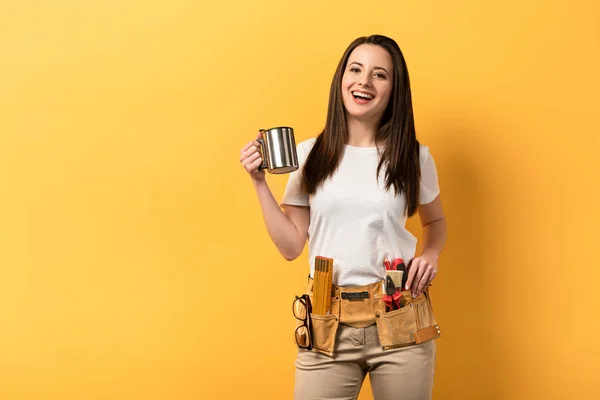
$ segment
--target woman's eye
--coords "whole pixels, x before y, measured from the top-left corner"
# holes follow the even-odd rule
[[[360,69],[355,67],[353,67],[349,70],[352,72],[360,72]]]
[[[386,79],[386,78],[385,74],[377,73],[376,72],[375,76],[382,79]]]

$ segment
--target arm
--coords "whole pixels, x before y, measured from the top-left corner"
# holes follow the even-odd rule
[[[440,196],[438,195],[432,202],[419,205],[417,211],[419,215],[423,229],[423,237],[424,245],[421,255],[413,259],[411,263],[405,289],[411,289],[413,293],[413,298],[419,296],[424,289],[430,284],[437,274],[438,268],[438,260],[439,256],[442,251],[446,241],[446,223]]]
[[[245,145],[240,152],[240,162],[250,176],[258,197],[263,217],[269,236],[281,254],[289,261],[293,260],[301,254],[307,241],[310,212],[309,206],[298,206],[286,205],[281,208],[275,199],[265,179],[265,171],[257,169],[263,162],[259,148],[260,144],[257,140],[263,136],[260,131],[255,140]]]
[[[439,196],[431,202],[427,204],[421,204],[417,209],[423,229],[423,238],[424,244],[421,256],[433,257],[437,260],[444,247],[446,240],[446,223],[440,196]]]
[[[276,201],[265,180],[253,181],[256,190],[265,224],[270,237],[277,248],[286,260],[291,261],[297,258],[303,251],[308,235],[308,230],[310,214],[309,207],[286,205],[283,206],[283,210]]]

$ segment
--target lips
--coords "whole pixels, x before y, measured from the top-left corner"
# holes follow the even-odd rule
[[[353,97],[355,103],[360,104],[366,104],[375,98],[376,97],[372,94],[368,92],[362,91],[352,91],[351,93]]]

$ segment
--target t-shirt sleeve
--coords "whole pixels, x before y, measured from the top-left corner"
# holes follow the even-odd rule
[[[420,204],[426,204],[431,202],[438,196],[440,192],[438,180],[438,176],[435,162],[427,146],[421,146],[420,158],[421,162],[420,169],[421,167],[421,181]]]
[[[299,206],[309,206],[309,196],[306,192],[302,190],[302,173],[304,164],[310,150],[308,140],[297,144],[297,152],[299,168],[289,174],[288,181],[280,204],[283,204]]]

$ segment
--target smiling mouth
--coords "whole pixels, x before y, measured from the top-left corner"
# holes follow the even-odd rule
[[[353,91],[352,94],[355,98],[359,98],[369,100],[373,99],[375,96],[369,93],[357,91]]]
[[[365,104],[372,100],[375,96],[372,94],[360,91],[353,91],[351,93],[353,97],[355,102],[359,104]]]

